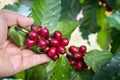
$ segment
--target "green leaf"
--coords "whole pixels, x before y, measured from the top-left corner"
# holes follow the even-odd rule
[[[15,3],[11,5],[10,4],[6,5],[3,9],[5,9],[17,12],[23,15],[28,16],[31,14],[31,10],[30,7],[26,6],[25,4]]]
[[[76,28],[78,25],[78,23],[74,21],[62,21],[60,22],[59,22],[55,28],[51,31],[51,35],[52,34],[56,31],[58,30],[62,32],[63,37],[70,38],[70,37],[72,33]]]
[[[120,31],[115,29],[112,29],[112,34],[111,32],[112,37],[111,35],[112,39],[111,46],[111,52],[114,54],[120,50],[120,39],[119,34],[120,36]]]
[[[83,15],[84,15],[83,19],[80,20],[81,23],[80,28],[81,33],[82,31],[82,36],[84,39],[88,39],[88,35],[92,33],[96,33],[99,29],[99,28],[96,21],[96,9],[97,9],[99,5],[97,4],[98,2],[98,0],[85,0],[83,4],[82,5]]]
[[[69,79],[70,80],[92,80],[93,74],[93,73],[86,69],[84,69],[80,71],[73,71],[72,70],[71,75]]]
[[[15,25],[13,26],[11,26],[8,31],[8,35],[11,40],[16,44],[21,47],[23,47],[25,43],[26,35],[26,33],[21,31],[21,30],[18,29],[17,31],[16,27],[19,27]]]
[[[90,51],[84,56],[84,60],[86,64],[92,68],[94,72],[95,71],[96,73],[97,69],[98,71],[104,61],[112,57],[112,54],[110,52],[106,51],[92,50]]]
[[[59,20],[61,11],[61,0],[34,0],[32,8],[32,16],[34,19],[36,25],[39,25],[49,28],[49,30],[52,30],[57,24]]]
[[[47,65],[49,64],[41,64],[43,65],[39,65],[27,70],[26,73],[27,73],[26,80],[47,80],[48,75],[46,71]]]
[[[65,20],[71,20],[76,21],[76,18],[81,9],[81,7],[79,1],[80,0],[61,0],[61,5],[62,9],[61,10],[61,14],[60,21]]]
[[[70,65],[68,61],[65,56],[61,56],[61,58],[60,58],[55,62],[54,62],[49,66],[47,66],[52,68],[50,69],[49,69],[48,73],[49,71],[49,76],[48,80],[69,80],[70,74],[70,68],[71,70]]]
[[[33,46],[28,48],[38,53],[44,53],[40,50],[42,49],[37,45]]]
[[[20,79],[25,80],[25,75],[26,75],[25,71],[21,71],[23,72],[20,72],[14,75],[15,80],[16,79]]]
[[[99,7],[96,12],[97,23],[101,28],[102,30],[106,29],[106,20],[107,16],[105,15],[105,11],[106,11],[105,7]]]
[[[116,29],[120,30],[120,9],[117,9],[119,10],[115,10],[108,18],[107,21],[111,27],[115,27]]]
[[[111,60],[105,61],[107,62],[103,65],[102,66],[96,73],[94,76],[93,80],[120,80],[120,52],[118,52],[115,56],[110,59]]]
[[[108,50],[110,46],[109,47],[111,40],[111,30],[107,29],[103,30],[102,30],[98,33],[97,37],[97,41],[100,46],[103,50]],[[103,37],[103,35],[104,35],[104,36]]]
[[[106,25],[107,23],[106,22],[106,18],[107,18],[105,14],[106,9],[104,8],[106,7],[101,7],[97,9],[97,23],[101,28],[100,32],[98,32],[97,39],[98,44],[99,44],[102,49],[107,50],[109,49],[109,47],[111,40],[111,29],[108,28],[108,25]],[[103,35],[104,35],[104,36],[103,37]]]

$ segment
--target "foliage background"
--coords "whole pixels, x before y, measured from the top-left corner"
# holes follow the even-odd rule
[[[119,38],[120,30],[120,8],[119,10],[120,4],[120,0],[48,0],[33,0],[25,1],[21,0],[20,3],[16,3],[12,5],[7,5],[3,8],[15,11],[27,16],[34,18],[35,22],[36,25],[40,25],[45,26],[50,29],[51,35],[55,30],[59,30],[62,32],[63,36],[68,38],[72,38],[71,35],[74,31],[75,29],[79,27],[79,32],[81,32],[81,35],[83,39],[85,39],[90,47],[92,43],[89,40],[90,34],[96,34],[96,41],[100,48],[95,48],[88,50],[88,53],[84,56],[84,60],[87,65],[89,66],[88,69],[84,69],[80,71],[77,71],[73,68],[69,66],[69,63],[65,57],[66,56],[61,56],[61,57],[58,61],[54,62],[50,61],[52,62],[46,64],[37,66],[27,70],[19,73],[13,76],[9,77],[13,79],[32,80],[120,80],[120,60],[119,62],[120,56],[120,41],[119,43],[120,36]],[[79,19],[77,22],[76,18],[77,16],[81,10],[83,11],[83,15],[84,17]],[[17,35],[19,42],[24,42],[24,38],[18,37],[22,35],[18,32]],[[13,33],[13,30],[15,29],[11,29],[11,33],[8,35],[12,34],[16,34],[15,30]],[[12,39],[16,41],[13,36],[12,35]],[[107,6],[104,4],[106,4],[110,7],[105,7]],[[102,1],[106,1],[103,4]]]

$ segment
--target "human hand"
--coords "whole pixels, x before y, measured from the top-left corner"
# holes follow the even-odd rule
[[[29,68],[34,66],[40,64],[50,61],[50,58],[45,54],[36,54],[32,51],[27,49],[21,49],[14,44],[7,38],[7,34],[8,26],[10,26],[16,24],[20,25],[22,27],[28,26],[33,24],[33,19],[26,17],[15,12],[3,10],[1,10],[0,13],[0,77],[4,77],[13,75],[14,74]]]

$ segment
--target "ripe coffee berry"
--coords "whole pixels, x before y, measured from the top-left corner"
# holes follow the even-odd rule
[[[62,38],[61,43],[62,46],[67,46],[69,42],[70,41],[66,38]]]
[[[40,38],[38,41],[38,45],[42,48],[46,47],[47,46],[47,42],[44,38]]]
[[[74,59],[76,60],[80,60],[83,56],[83,54],[81,53],[77,53],[73,54]]]
[[[55,30],[54,35],[53,37],[59,41],[62,39],[62,33],[60,31],[56,31]]]
[[[57,51],[56,47],[51,47],[48,52],[48,54],[50,57],[54,57],[57,53]]]
[[[67,53],[66,57],[69,61],[73,60],[73,56],[72,56],[68,54]]]
[[[49,51],[50,47],[48,46],[45,47],[45,49],[44,47],[42,51],[46,53]]]
[[[59,41],[56,39],[51,39],[50,41],[50,45],[55,47],[59,46]]]
[[[79,63],[78,61],[75,65],[75,68],[78,70],[80,70],[84,68],[84,64],[81,60]]]
[[[70,46],[69,51],[70,53],[75,54],[73,53],[78,53],[79,51],[79,49],[75,46]]]
[[[43,28],[41,28],[40,31],[40,35],[44,37],[48,37],[49,35],[49,30],[45,27]]]
[[[59,59],[59,55],[57,54],[51,58],[55,61]]]
[[[33,30],[32,29],[29,33],[29,38],[33,40],[36,40],[38,38],[38,34],[37,31]]]
[[[60,45],[60,46],[57,47],[57,52],[61,54],[65,54],[66,52],[66,51],[65,47]]]
[[[40,31],[42,28],[42,26],[37,26],[38,33],[39,31],[40,33]]]
[[[76,65],[76,61],[75,60],[71,60],[70,63],[71,66],[75,66]]]
[[[25,46],[31,47],[35,45],[36,44],[36,40],[32,40],[28,38],[27,37],[25,44],[27,45]]]
[[[80,53],[85,54],[87,49],[86,46],[82,45],[81,47],[80,45],[79,51]]]

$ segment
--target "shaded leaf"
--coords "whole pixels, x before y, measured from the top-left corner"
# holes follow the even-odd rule
[[[93,73],[86,69],[82,69],[84,70],[77,71],[73,71],[72,70],[71,75],[69,79],[70,80],[92,80],[93,74]]]
[[[112,34],[111,32],[112,37],[111,35],[112,39],[111,46],[111,51],[113,54],[120,50],[120,39],[119,34],[120,36],[120,31],[115,29],[112,29]]]
[[[61,10],[61,14],[60,21],[65,20],[71,20],[76,21],[76,18],[81,9],[81,7],[79,1],[80,0],[61,0],[61,5],[62,9]]]
[[[49,71],[49,76],[48,80],[69,80],[70,74],[70,68],[71,70],[70,65],[68,61],[65,56],[61,56],[61,58],[60,58],[55,62],[54,62],[49,66],[47,66],[52,68],[50,69],[49,69],[48,73]]]
[[[61,0],[34,0],[32,8],[32,16],[34,19],[36,25],[39,25],[49,28],[49,30],[52,30],[57,24],[59,20],[61,11]]]
[[[25,80],[26,73],[24,72],[26,71],[21,71],[23,72],[20,72],[14,75],[15,80],[16,79],[20,79]]]
[[[93,80],[120,80],[120,53],[119,51],[116,55],[109,60],[104,63],[106,64],[102,65],[102,66],[96,73],[94,76]]]
[[[48,74],[47,76],[46,68],[48,64],[41,64],[43,65],[39,65],[27,70],[26,73],[27,73],[26,80],[47,80]]]
[[[82,5],[83,15],[84,15],[83,19],[80,20],[81,23],[80,28],[81,33],[82,31],[82,36],[84,39],[88,39],[88,35],[92,33],[96,33],[99,29],[99,28],[96,21],[96,9],[100,6],[96,3],[98,3],[98,0],[85,0],[83,4]]]
[[[25,4],[15,3],[11,5],[10,4],[6,5],[3,9],[5,9],[17,12],[23,15],[28,16],[31,14],[31,10],[30,7],[26,6]]]
[[[95,70],[95,73],[98,69],[99,71],[99,69],[105,60],[106,60],[112,57],[112,54],[110,52],[106,51],[92,50],[90,51],[84,56],[84,60],[86,64],[92,68],[94,72]]]
[[[40,50],[42,49],[37,45],[33,46],[28,48],[38,53],[44,53]]]

